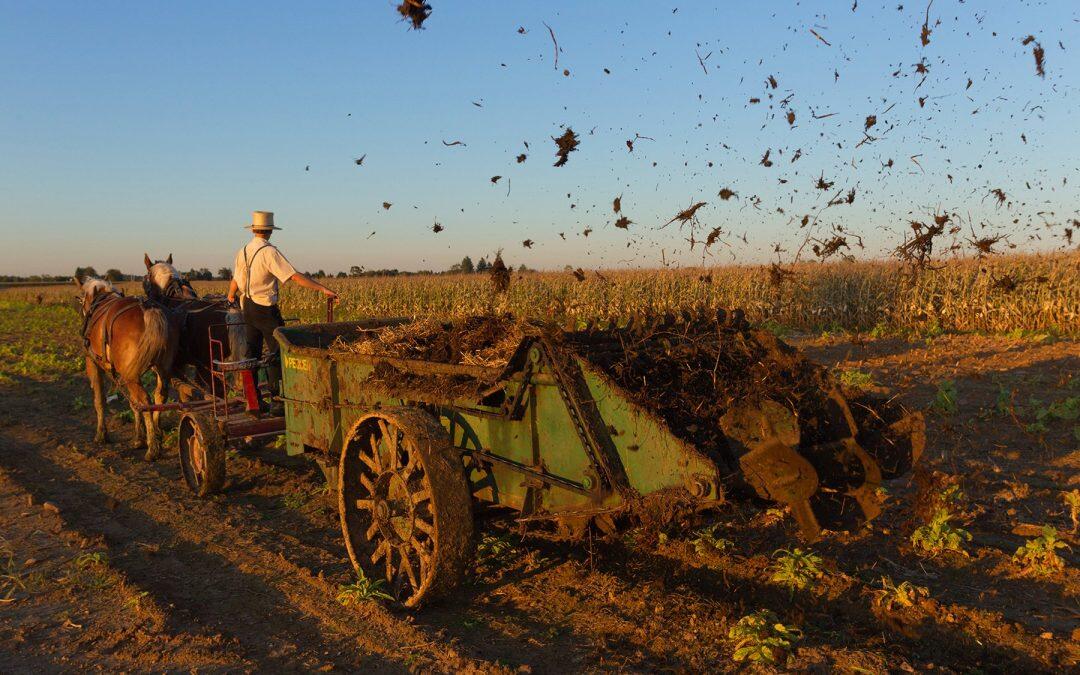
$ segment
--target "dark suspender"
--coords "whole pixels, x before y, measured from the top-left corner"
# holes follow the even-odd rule
[[[246,273],[244,295],[246,298],[250,299],[250,284],[251,268],[258,254],[264,249],[273,246],[268,243],[264,243],[251,256],[250,261],[247,252],[247,245],[243,249]]]

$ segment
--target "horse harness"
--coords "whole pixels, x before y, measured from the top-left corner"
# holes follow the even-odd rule
[[[113,327],[118,318],[135,308],[142,308],[144,304],[142,300],[127,297],[119,293],[112,292],[95,297],[83,318],[82,336],[86,353],[90,355],[99,368],[108,372],[115,382],[117,375],[115,368],[108,356],[109,346],[111,340]],[[99,355],[92,350],[90,334],[98,319],[106,314],[109,308],[125,300],[133,300],[127,306],[123,307],[113,315],[105,325],[102,342],[103,353]]]

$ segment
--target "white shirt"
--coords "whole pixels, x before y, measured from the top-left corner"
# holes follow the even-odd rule
[[[262,238],[255,237],[237,253],[234,263],[233,278],[236,282],[242,296],[262,306],[277,305],[279,283],[284,283],[296,273],[295,269],[277,248]]]

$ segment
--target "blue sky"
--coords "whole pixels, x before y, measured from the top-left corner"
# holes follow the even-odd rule
[[[273,210],[283,229],[274,239],[300,269],[445,268],[468,253],[476,259],[502,248],[508,262],[544,268],[751,262],[792,258],[809,231],[798,226],[804,214],[820,214],[813,237],[823,241],[843,227],[857,257],[883,256],[902,239],[908,222],[950,212],[962,238],[1001,233],[1019,247],[1050,251],[1066,246],[1063,229],[1078,214],[1080,126],[1076,123],[1080,4],[1063,1],[986,3],[937,0],[930,6],[930,44],[919,42],[927,5],[893,2],[736,3],[570,2],[438,2],[423,31],[407,30],[389,1],[342,3],[230,2],[226,3],[0,2],[0,273],[66,272],[78,265],[139,271],[144,249],[156,258],[172,252],[180,268],[229,265],[253,209]],[[565,167],[552,167],[562,124],[572,127],[582,142]],[[701,200],[698,229],[662,225],[680,210]],[[1046,50],[1046,78],[1037,77],[1028,33]],[[612,199],[621,194],[629,229],[615,229]],[[855,188],[855,202],[820,210],[839,192]],[[700,242],[716,226],[723,230],[707,253]],[[554,31],[561,50],[557,70],[546,22]],[[834,184],[827,192],[814,189],[818,176]],[[915,66],[922,60],[930,70],[923,84]],[[867,115],[878,117],[862,146]],[[716,196],[722,187],[738,193],[726,202]],[[1009,199],[999,206],[991,190],[999,187]],[[773,167],[758,163],[768,148]]]

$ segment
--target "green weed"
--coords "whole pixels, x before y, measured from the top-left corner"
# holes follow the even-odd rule
[[[336,601],[346,607],[359,604],[366,601],[381,600],[393,600],[391,596],[382,589],[385,582],[383,579],[368,579],[361,570],[355,583],[339,585]]]
[[[1047,576],[1055,572],[1064,570],[1065,562],[1057,553],[1057,549],[1068,548],[1067,544],[1059,539],[1055,528],[1047,524],[1043,526],[1042,534],[1020,546],[1014,554],[1011,560],[1021,569],[1021,575]]]
[[[802,632],[796,627],[791,627],[781,623],[776,615],[768,609],[762,609],[743,617],[729,630],[728,637],[736,642],[732,657],[735,662],[747,661],[752,663],[775,664],[788,655],[795,644],[802,638]]]
[[[770,332],[777,337],[782,338],[789,336],[792,332],[790,328],[772,319],[767,319],[759,324],[760,329]]]
[[[934,557],[946,551],[952,551],[967,555],[963,548],[963,542],[972,540],[970,533],[961,528],[952,526],[949,522],[952,516],[948,508],[943,507],[937,509],[928,524],[917,528],[911,537],[911,542],[916,552],[929,557]]]
[[[510,555],[516,548],[508,535],[486,535],[481,540],[477,546],[477,552],[476,559],[478,564],[500,566],[506,564]]]
[[[1030,403],[1036,420],[1027,426],[1027,430],[1032,433],[1044,433],[1049,430],[1049,424],[1055,420],[1074,421],[1080,418],[1080,397],[1073,396],[1044,405],[1039,399],[1031,398]],[[1074,427],[1074,433],[1079,427]]]
[[[872,374],[854,369],[840,371],[838,378],[841,384],[850,389],[858,390],[873,387],[875,383]]]
[[[774,560],[772,581],[788,587],[792,592],[806,588],[813,580],[823,577],[824,573],[821,568],[822,558],[810,551],[805,551],[799,548],[795,548],[791,550],[782,549],[774,553]]]
[[[722,537],[718,537],[717,533],[719,529],[719,525],[712,525],[699,529],[693,533],[693,538],[689,540],[698,555],[704,555],[707,553],[724,552],[729,550],[734,547],[734,542]]]
[[[871,339],[880,339],[889,335],[890,331],[888,324],[883,321],[878,321],[868,333],[868,337]]]
[[[957,392],[955,384],[952,380],[944,380],[938,383],[934,399],[931,408],[935,411],[945,416],[952,416],[958,411]]]
[[[137,593],[124,602],[124,609],[129,609],[136,613],[140,611],[143,599],[149,595],[149,591],[143,591]]]
[[[308,501],[311,495],[305,490],[297,490],[282,496],[280,500],[281,504],[286,508],[293,510],[300,510]]]
[[[927,588],[914,585],[909,581],[904,581],[896,585],[889,576],[881,576],[882,589],[874,591],[874,603],[886,610],[891,610],[897,607],[913,607],[919,599],[929,597],[929,592]]]
[[[1075,532],[1080,528],[1080,489],[1073,489],[1072,491],[1062,493],[1062,498],[1066,505],[1069,509],[1069,513],[1072,525],[1072,531]]]

